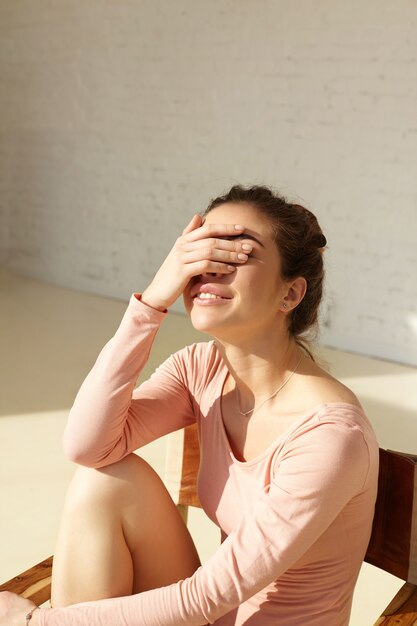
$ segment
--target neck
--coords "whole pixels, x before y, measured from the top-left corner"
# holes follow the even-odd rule
[[[294,339],[285,332],[278,333],[263,333],[262,337],[254,338],[246,338],[238,342],[228,342],[224,340],[215,340],[216,345],[223,358],[236,385],[240,401],[241,410],[245,411],[254,407],[258,403],[273,393],[284,381],[291,370],[295,368],[300,357],[300,351]]]

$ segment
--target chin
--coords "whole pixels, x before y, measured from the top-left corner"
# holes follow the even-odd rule
[[[194,310],[191,311],[189,316],[194,329],[200,332],[210,335],[212,338],[226,341],[235,336],[236,330],[236,322],[226,318],[226,316],[214,315],[213,310],[209,311]]]
[[[190,319],[193,326],[198,331],[210,334],[213,334],[218,325],[212,316],[208,315],[203,312],[192,310],[189,314]]]

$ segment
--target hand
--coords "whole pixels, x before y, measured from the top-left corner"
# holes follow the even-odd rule
[[[26,622],[26,614],[32,609],[36,607],[34,603],[16,594],[7,591],[5,592],[0,592],[0,626],[25,626]],[[37,612],[35,612],[31,621],[30,622],[31,626],[35,626],[38,622],[35,618]]]
[[[244,232],[244,226],[231,224],[203,224],[201,215],[195,215],[179,237],[148,288],[142,293],[142,301],[155,308],[163,310],[172,305],[183,292],[192,277],[204,273],[212,273],[231,274],[236,268],[229,263],[245,263],[248,257],[246,253],[251,251],[243,248],[240,240],[227,240]]]

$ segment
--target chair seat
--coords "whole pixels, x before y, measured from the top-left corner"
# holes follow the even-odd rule
[[[375,622],[374,626],[417,626],[417,586],[407,582],[398,592],[378,620]]]
[[[52,565],[53,557],[51,556],[5,583],[0,586],[0,591],[10,591],[30,600],[39,606],[50,599],[51,589]]]

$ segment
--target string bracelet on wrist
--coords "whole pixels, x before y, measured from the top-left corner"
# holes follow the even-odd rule
[[[32,618],[33,614],[36,610],[40,608],[41,607],[36,606],[28,612],[25,617],[26,621],[26,625],[24,626],[29,626],[29,623]]]

